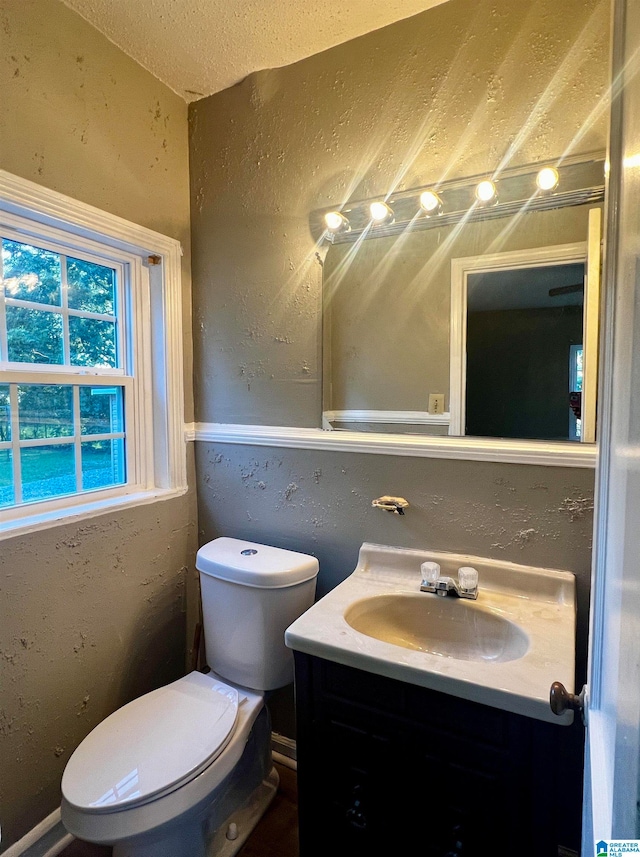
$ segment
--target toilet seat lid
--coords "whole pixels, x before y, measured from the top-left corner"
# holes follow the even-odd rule
[[[238,716],[238,707],[243,700],[236,689],[217,679],[196,671],[164,687],[146,694],[121,708],[102,721],[84,740],[70,758],[62,777],[62,791],[65,799],[74,806],[92,812],[110,812],[145,802],[175,789],[201,772],[222,752],[232,736]]]

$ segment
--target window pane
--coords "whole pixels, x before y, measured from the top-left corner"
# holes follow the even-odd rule
[[[115,315],[115,271],[111,268],[85,261],[68,257],[67,261],[68,307],[78,310]]]
[[[13,482],[13,466],[12,451],[9,449],[0,450],[0,508],[13,505],[15,501]]]
[[[123,387],[91,387],[81,386],[79,390],[80,400],[80,413],[81,435],[116,433],[123,431]]]
[[[33,363],[62,364],[64,359],[63,344],[62,319],[59,313],[26,309],[21,307],[7,306],[6,311],[8,350],[8,359],[11,361]]]
[[[75,493],[76,489],[74,445],[70,443],[62,445],[51,445],[21,449],[22,488],[23,502],[28,502]]]
[[[83,490],[89,490],[123,484],[125,480],[125,464],[124,441],[119,439],[91,442],[85,442],[81,444],[82,475],[82,484]]]
[[[73,316],[69,316],[70,355],[71,365],[77,365],[97,367],[116,367],[116,342],[115,323],[104,321]]]
[[[12,440],[11,439],[10,397],[10,390],[9,385],[0,385],[0,442]]]
[[[583,347],[578,347],[576,350],[575,360],[576,362],[576,385],[575,389],[578,391],[582,391],[583,377]]]
[[[59,254],[22,243],[4,239],[2,253],[5,297],[61,306],[61,266]]]
[[[71,386],[53,385],[19,385],[18,390],[20,436],[21,440],[72,436],[74,432],[73,417],[73,395]]]

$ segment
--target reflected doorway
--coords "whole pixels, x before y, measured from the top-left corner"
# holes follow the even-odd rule
[[[576,442],[591,444],[595,441],[601,257],[601,209],[589,209],[586,241],[451,259],[450,396],[450,435],[509,438],[521,444],[544,442]],[[554,417],[542,412],[550,408]]]
[[[580,405],[582,386],[583,325],[585,265],[578,263],[525,267],[468,274],[467,282],[465,434],[473,436],[522,438],[540,440],[581,440]]]

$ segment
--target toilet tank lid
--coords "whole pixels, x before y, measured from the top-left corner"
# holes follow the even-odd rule
[[[260,588],[281,588],[311,580],[317,576],[319,568],[317,559],[309,555],[270,546],[227,537],[220,537],[203,545],[198,551],[196,559],[196,567],[202,573],[219,579]]]

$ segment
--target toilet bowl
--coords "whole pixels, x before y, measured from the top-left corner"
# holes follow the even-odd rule
[[[69,759],[62,778],[62,821],[69,832],[84,840],[112,846],[114,857],[230,857],[238,851],[276,793],[279,779],[271,761],[271,724],[263,694],[292,681],[291,653],[284,645],[284,629],[313,602],[318,565],[315,559],[303,554],[223,537],[200,548],[196,564],[201,574],[205,642],[209,666],[215,661],[216,672],[193,672],[129,703],[105,719],[84,740]]]

